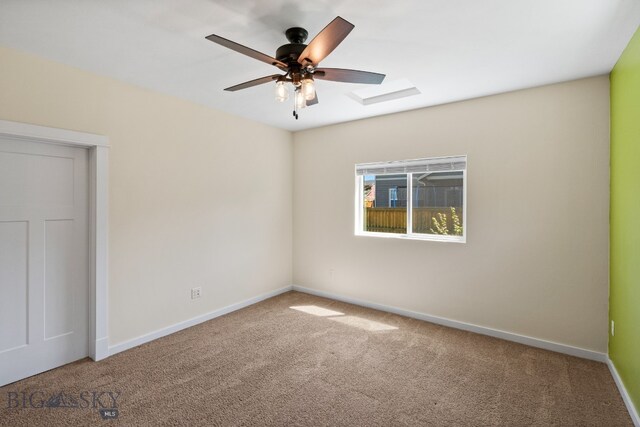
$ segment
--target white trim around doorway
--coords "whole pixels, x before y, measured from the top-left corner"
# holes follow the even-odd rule
[[[28,141],[89,148],[90,152],[89,186],[90,192],[89,203],[90,243],[90,301],[89,354],[92,359],[96,361],[106,358],[109,354],[108,341],[108,167],[109,141],[106,136],[29,124],[9,121],[0,120],[0,136],[9,137],[15,139]]]

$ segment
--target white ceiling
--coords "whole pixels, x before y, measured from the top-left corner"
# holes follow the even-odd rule
[[[640,1],[635,0],[319,0],[300,2],[281,0],[54,0],[1,0],[0,5],[0,44],[141,86],[292,131],[434,105],[545,84],[608,73],[640,23]],[[301,26],[309,31],[309,40],[338,15],[353,23],[356,27],[347,38],[321,65],[326,67],[351,68],[384,73],[389,85],[406,78],[420,90],[420,95],[364,106],[350,93],[366,86],[323,81],[316,82],[320,104],[301,111],[297,122],[292,116],[292,101],[280,105],[274,99],[273,86],[268,84],[233,93],[222,91],[225,87],[278,72],[275,68],[205,40],[205,36],[214,33],[273,56],[278,46],[287,43],[283,33],[288,27]]]

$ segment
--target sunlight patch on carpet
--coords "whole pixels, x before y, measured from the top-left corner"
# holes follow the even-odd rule
[[[329,319],[351,326],[366,330],[367,331],[380,331],[397,330],[397,327],[356,316],[343,316],[339,317],[332,317]]]
[[[340,312],[324,308],[314,305],[306,305],[302,306],[293,306],[289,307],[289,308],[310,314],[321,317],[336,316],[340,316],[344,314]]]

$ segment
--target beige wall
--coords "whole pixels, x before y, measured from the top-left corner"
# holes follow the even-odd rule
[[[110,266],[109,313],[110,341],[112,345],[283,286],[291,284],[291,234],[292,212],[291,189],[292,163],[292,138],[290,133],[228,115],[217,111],[0,47],[0,119],[43,125],[106,135],[110,138]],[[203,287],[203,298],[190,300],[190,287]]]
[[[296,133],[292,134],[15,51],[0,48],[0,119],[17,121],[101,134],[110,137],[110,344],[116,344],[291,283],[293,222],[293,284],[603,352],[607,349],[608,106],[608,77],[599,77]],[[354,163],[461,154],[468,154],[467,244],[354,237],[353,167]],[[189,289],[202,285],[203,299],[190,301]]]
[[[609,80],[603,76],[311,130],[294,134],[294,283],[302,286],[597,351],[606,353],[608,276]],[[354,237],[354,167],[355,163],[468,154],[467,244]]]

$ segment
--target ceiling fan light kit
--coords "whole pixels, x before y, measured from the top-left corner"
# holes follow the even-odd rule
[[[331,68],[318,68],[319,63],[339,45],[353,29],[354,25],[338,16],[322,30],[308,45],[304,44],[309,33],[302,27],[293,27],[286,30],[285,35],[289,43],[277,48],[275,58],[214,34],[205,38],[230,49],[274,66],[286,73],[282,75],[276,74],[252,80],[226,88],[225,91],[235,91],[275,81],[275,97],[277,102],[286,102],[289,98],[288,83],[294,87],[294,105],[293,116],[298,119],[298,110],[318,103],[314,79],[326,80],[340,82],[370,84],[380,84],[386,78],[384,74],[355,70]]]

